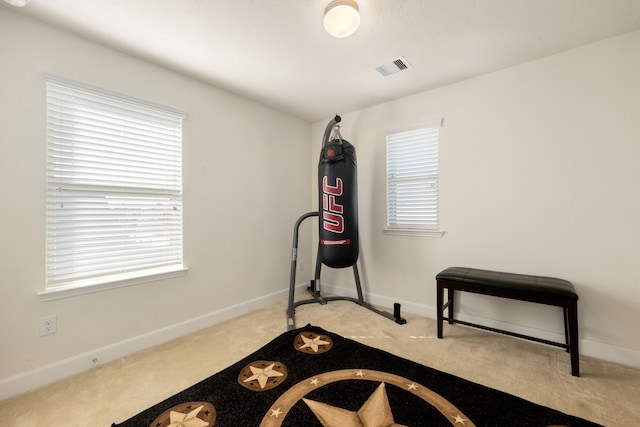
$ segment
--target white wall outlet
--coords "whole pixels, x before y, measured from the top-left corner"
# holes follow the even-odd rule
[[[300,272],[304,270],[304,260],[298,260],[297,264],[298,270],[299,272],[300,270]]]
[[[40,318],[40,336],[43,336],[55,333],[57,332],[57,315],[52,315],[44,316]]]

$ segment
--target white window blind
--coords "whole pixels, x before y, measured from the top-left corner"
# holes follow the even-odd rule
[[[441,123],[440,119],[403,129],[387,132],[386,138],[387,144],[387,225],[388,229],[421,230],[439,230],[439,130]]]
[[[183,266],[182,209],[182,123],[185,113],[53,76],[47,76],[47,261],[47,290],[90,285],[177,269]]]

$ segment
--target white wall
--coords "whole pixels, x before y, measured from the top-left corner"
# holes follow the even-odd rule
[[[297,217],[310,208],[307,184],[310,124],[248,100],[61,31],[0,7],[0,145],[1,218],[0,259],[0,398],[90,366],[93,356],[102,361],[241,313],[276,299],[284,299],[288,288],[292,227]],[[42,303],[37,294],[44,289],[46,157],[45,90],[44,72],[55,72],[97,85],[188,111],[189,116],[184,123],[184,206],[185,262],[190,271],[183,277]],[[39,337],[39,317],[50,314],[58,314],[58,333],[44,337]],[[287,322],[283,311],[283,332]]]
[[[7,8],[0,8],[0,139],[1,219],[0,260],[0,398],[91,366],[92,357],[104,361],[284,297],[289,281],[291,231],[296,218],[316,205],[316,166],[326,120],[311,125],[250,101],[23,17]],[[640,262],[640,200],[636,188],[640,180],[640,56],[640,33],[633,33],[492,74],[342,116],[342,134],[358,148],[361,249],[361,274],[373,302],[402,301],[404,309],[435,317],[435,273],[448,266],[459,265],[556,276],[573,281],[579,292],[581,352],[640,367],[639,331],[640,283],[635,267]],[[47,302],[40,301],[36,293],[44,289],[45,136],[44,73],[48,70],[188,111],[184,137],[185,256],[189,271],[186,277]],[[446,119],[441,134],[441,214],[445,235],[442,239],[383,235],[385,221],[385,130],[439,117]],[[462,316],[484,319],[497,325],[556,336],[561,333],[561,316],[555,309],[466,295],[461,300]],[[323,269],[323,281],[350,292],[354,286],[350,271]],[[59,333],[39,338],[38,318],[57,313]],[[301,237],[302,260],[312,267],[310,252],[312,227],[306,226]]]
[[[383,304],[396,300],[429,317],[435,317],[435,274],[449,266],[464,266],[560,277],[573,282],[579,295],[579,321],[582,353],[640,367],[640,191],[640,31],[434,90],[342,116],[342,135],[357,147],[358,164],[361,258],[368,291]],[[439,117],[445,118],[441,133],[441,221],[446,234],[441,238],[385,236],[385,131]],[[460,307],[463,317],[482,319],[485,323],[562,340],[562,318],[560,309],[464,294]],[[324,269],[323,281],[345,289],[354,287],[350,271]],[[320,121],[313,126],[312,166],[316,164],[325,123]],[[317,206],[315,180],[313,202]]]

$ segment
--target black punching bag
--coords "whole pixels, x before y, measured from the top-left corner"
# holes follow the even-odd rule
[[[342,268],[354,265],[357,261],[359,253],[357,189],[357,168],[355,147],[347,141],[337,137],[328,142],[326,132],[318,168],[319,200],[319,256],[323,264],[333,268]],[[339,115],[333,121],[339,123]]]

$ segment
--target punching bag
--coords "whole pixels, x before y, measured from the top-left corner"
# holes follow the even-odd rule
[[[333,268],[341,268],[353,266],[357,261],[359,253],[357,187],[357,168],[355,147],[341,137],[328,140],[326,133],[318,167],[319,203],[319,256],[322,263]],[[333,123],[340,121],[338,115]]]

